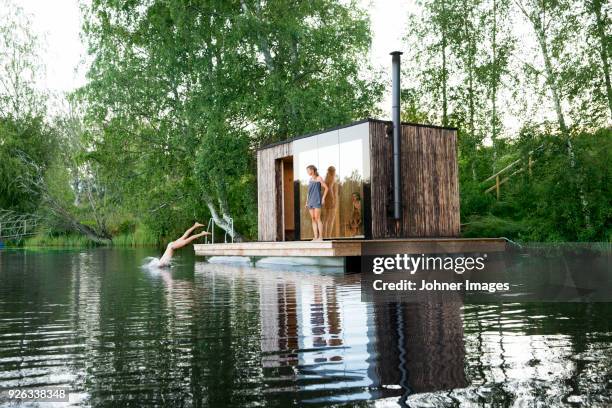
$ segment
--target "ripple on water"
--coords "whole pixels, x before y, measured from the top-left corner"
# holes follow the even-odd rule
[[[75,392],[72,401],[75,405],[144,405],[275,406],[330,405],[376,398],[376,406],[396,406],[400,398],[412,407],[475,406],[577,406],[604,406],[612,401],[612,331],[609,304],[568,304],[441,305],[371,304],[361,302],[359,276],[312,270],[308,272],[253,269],[249,267],[208,264],[184,256],[172,269],[151,271],[140,269],[142,259],[155,253],[146,250],[124,251],[103,249],[84,252],[15,253],[0,256],[0,386],[69,385]]]

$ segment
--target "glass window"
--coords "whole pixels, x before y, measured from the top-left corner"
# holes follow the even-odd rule
[[[339,237],[338,218],[339,209],[338,202],[338,196],[337,169],[339,165],[340,154],[338,140],[338,131],[321,134],[317,136],[317,141],[320,167],[319,174],[324,180],[328,188],[328,192],[322,205],[321,220],[324,227],[323,238]]]
[[[339,132],[340,163],[339,168],[339,206],[341,237],[364,237],[363,216],[363,199],[364,193],[363,184],[369,182],[370,176],[369,147],[369,124],[366,123],[342,129]]]
[[[299,204],[300,218],[300,239],[313,239],[313,233],[309,211],[305,208],[307,195],[309,178],[306,167],[312,165],[319,167],[318,153],[317,148],[317,137],[312,137],[300,139],[293,142],[294,160],[294,179],[299,182]]]
[[[317,167],[320,176],[324,179],[329,191],[321,209],[321,219],[324,229],[323,238],[364,237],[362,200],[363,196],[363,182],[369,182],[370,174],[369,151],[369,123],[362,124],[293,141],[294,159],[294,176],[300,187],[300,239],[313,239],[313,234],[311,217],[306,205],[310,177],[307,172],[306,167],[311,164]]]

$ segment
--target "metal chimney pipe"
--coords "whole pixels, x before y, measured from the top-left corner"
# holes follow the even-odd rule
[[[401,133],[400,110],[400,61],[402,52],[398,51],[391,52],[392,58],[392,111],[393,133],[393,217],[396,221],[401,219],[401,178],[400,155],[400,143]]]

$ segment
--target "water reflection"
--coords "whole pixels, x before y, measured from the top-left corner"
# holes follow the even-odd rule
[[[191,257],[179,258],[179,266],[168,271],[149,272],[139,269],[140,260],[153,253],[142,251],[97,250],[82,252],[0,252],[0,387],[67,385],[76,391],[71,400],[75,405],[254,406],[328,405],[348,401],[377,400],[391,406],[520,406],[527,405],[556,406],[606,406],[611,400],[612,335],[609,304],[520,304],[475,306],[451,304],[374,304],[360,302],[360,276],[324,272],[287,272],[195,262]]]

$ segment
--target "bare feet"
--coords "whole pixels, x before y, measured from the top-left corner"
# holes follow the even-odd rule
[[[194,227],[203,227],[204,225],[200,223],[196,222],[194,223]]]

